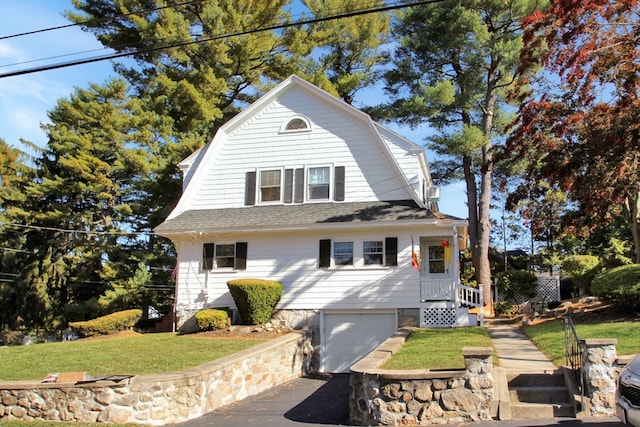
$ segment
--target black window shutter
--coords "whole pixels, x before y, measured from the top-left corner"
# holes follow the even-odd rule
[[[334,171],[335,175],[335,182],[334,201],[344,201],[345,197],[345,166],[337,166]]]
[[[293,203],[293,169],[286,169],[284,176],[284,203]]]
[[[385,266],[397,266],[398,264],[397,258],[398,244],[398,237],[386,237],[385,240]]]
[[[212,270],[213,268],[215,243],[205,243],[203,246],[203,257],[202,266],[203,270]]]
[[[255,205],[256,193],[256,171],[251,171],[246,173],[245,192],[245,205],[248,206]]]
[[[304,199],[304,168],[299,168],[295,170],[295,188],[294,203],[303,203]]]
[[[330,267],[331,253],[331,239],[323,239],[319,241],[319,268],[326,268]]]
[[[235,245],[235,270],[246,270],[247,254],[247,242],[237,242]]]

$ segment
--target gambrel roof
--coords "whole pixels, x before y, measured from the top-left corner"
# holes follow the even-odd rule
[[[463,226],[464,220],[428,211],[424,190],[432,185],[423,148],[372,120],[367,114],[304,80],[296,76],[291,76],[223,125],[209,143],[183,160],[179,165],[184,177],[184,192],[179,202],[164,223],[154,229],[161,235],[177,235],[195,230],[203,231],[312,228],[352,222],[363,226],[402,221],[417,221],[424,224],[445,222]],[[220,190],[211,184],[237,187],[249,169],[259,167],[238,159],[230,166],[228,154],[235,150],[238,135],[251,134],[251,144],[268,146],[273,141],[282,141],[286,133],[271,130],[265,134],[260,121],[273,106],[293,98],[303,110],[309,105],[322,105],[325,111],[332,111],[337,120],[350,124],[344,138],[346,144],[358,144],[357,168],[369,168],[360,172],[361,185],[372,185],[366,174],[374,175],[374,171],[382,171],[387,187],[382,190],[391,188],[393,196],[388,198],[389,191],[369,191],[365,196],[322,202],[244,206],[237,199],[218,199],[208,202],[206,198]],[[332,153],[326,153],[316,161],[325,161]],[[217,171],[221,166],[227,168],[224,175]],[[278,156],[263,150],[264,156]],[[285,167],[301,167],[282,162]],[[407,177],[407,167],[412,171],[411,177]],[[212,173],[220,173],[214,180]],[[315,135],[310,128],[308,136]],[[323,124],[313,123],[321,129]],[[323,122],[331,126],[335,122]],[[294,106],[290,111],[297,112]],[[365,139],[366,147],[361,144]]]

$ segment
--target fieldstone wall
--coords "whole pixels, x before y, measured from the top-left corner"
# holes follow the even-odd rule
[[[386,341],[373,352],[351,368],[350,379],[350,421],[356,425],[386,425],[390,426],[448,424],[487,420],[491,420],[491,408],[494,397],[494,383],[492,375],[492,348],[467,347],[463,349],[465,369],[442,371],[416,370],[404,371],[378,369],[403,344],[410,331],[405,329]]]
[[[312,351],[309,332],[294,332],[233,355],[198,367],[175,373],[137,376],[116,381],[102,381],[81,383],[0,382],[0,420],[9,420],[82,422],[127,423],[154,425],[162,425],[183,422],[268,389],[274,386],[306,374]]]
[[[582,363],[584,378],[585,403],[587,412],[590,416],[599,417],[615,416],[615,397],[617,373],[617,356],[616,351],[617,339],[587,339],[581,341],[582,349]]]

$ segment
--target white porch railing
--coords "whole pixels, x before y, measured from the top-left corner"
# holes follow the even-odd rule
[[[469,320],[468,309],[474,307],[481,307],[478,314],[480,326],[484,326],[484,302],[482,292],[482,286],[475,288],[459,284],[452,280],[444,279],[442,280],[424,280],[420,282],[421,290],[421,316],[420,325],[423,327],[449,327],[463,325],[468,325]]]
[[[439,279],[435,280],[420,280],[420,293],[422,302],[431,301],[456,301],[456,282],[451,279]]]
[[[460,304],[470,307],[483,307],[484,304],[481,289],[477,288],[470,287],[463,285],[458,285],[458,300]]]

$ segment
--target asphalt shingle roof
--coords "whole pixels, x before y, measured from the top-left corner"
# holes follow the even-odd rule
[[[282,228],[297,226],[310,226],[317,224],[355,222],[359,223],[415,220],[458,219],[421,208],[414,200],[402,200],[383,202],[379,201],[334,203],[315,203],[292,205],[271,205],[216,209],[192,210],[184,212],[174,218],[168,220],[156,227],[155,231],[161,234],[165,232],[177,232],[193,230],[219,229]]]

